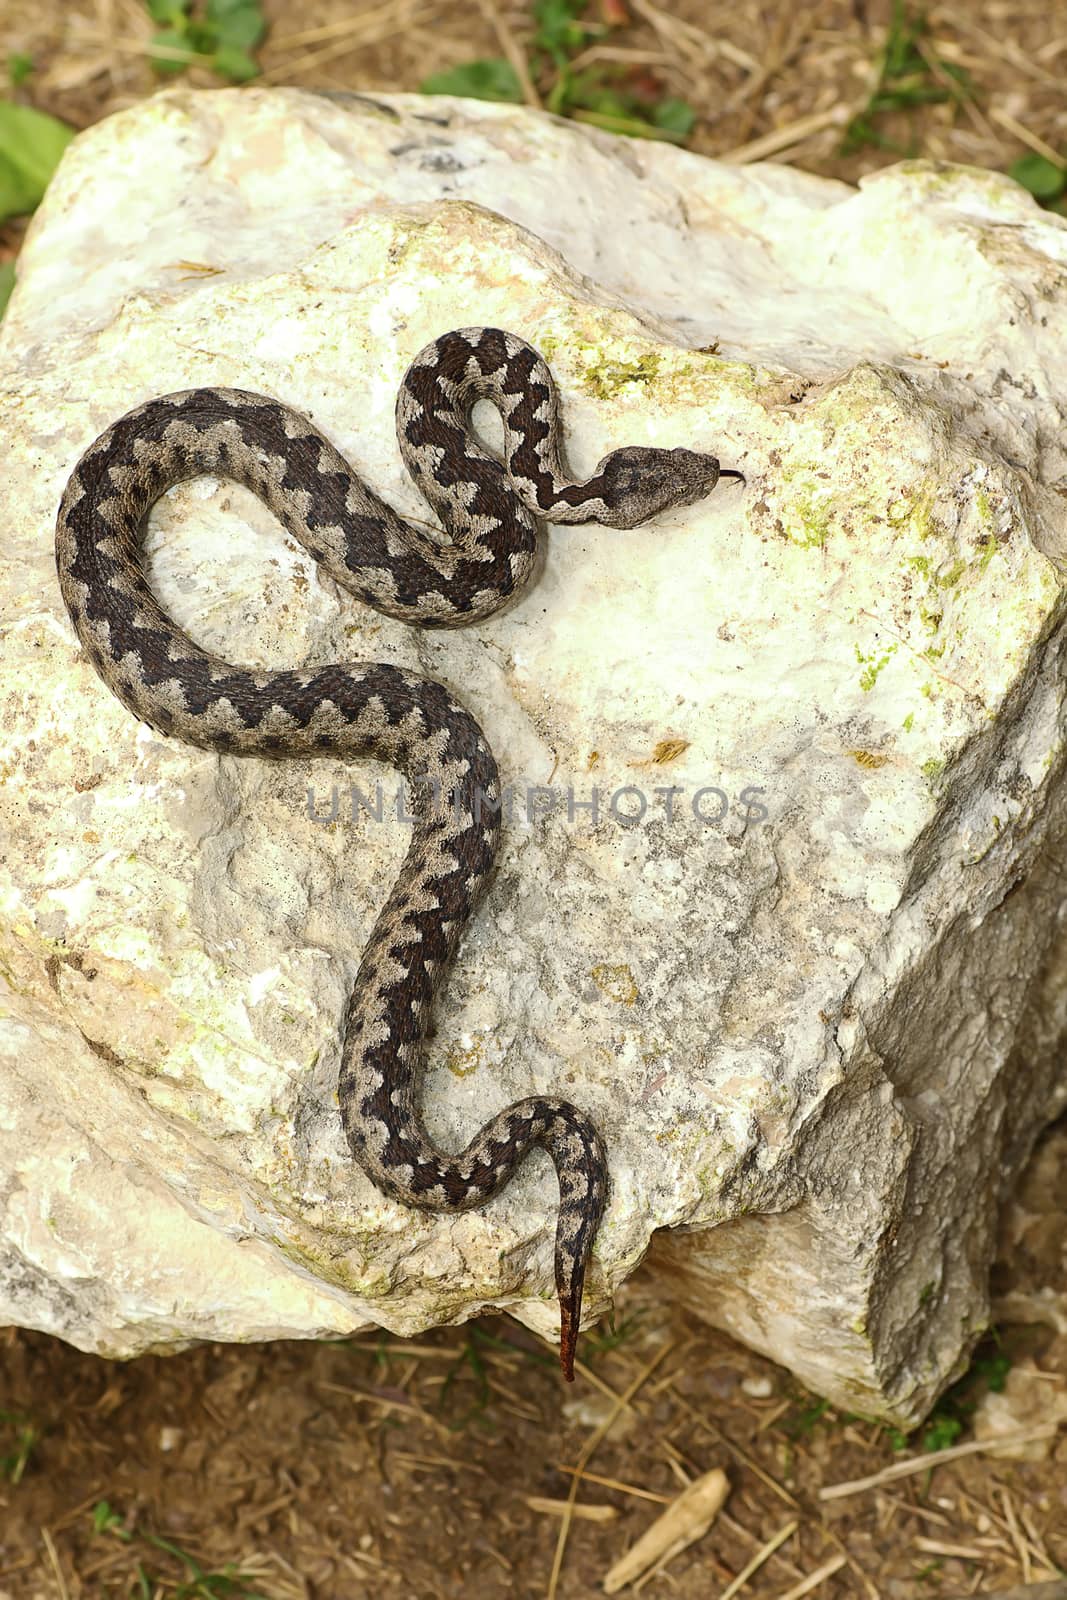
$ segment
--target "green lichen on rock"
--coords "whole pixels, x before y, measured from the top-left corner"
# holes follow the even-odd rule
[[[650,351],[631,361],[606,359],[597,364],[588,364],[582,370],[582,383],[584,388],[599,400],[611,400],[626,385],[651,385],[656,381],[661,371],[662,359],[658,352]]]
[[[857,660],[863,668],[859,680],[860,688],[867,694],[874,688],[880,674],[889,663],[897,649],[896,643],[881,652],[872,652],[866,655],[861,650],[857,643],[854,648]]]

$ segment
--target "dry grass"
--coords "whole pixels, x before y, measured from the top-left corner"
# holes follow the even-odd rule
[[[667,92],[687,100],[699,114],[690,148],[724,159],[755,159],[762,152],[826,175],[852,180],[895,158],[894,152],[869,148],[841,156],[841,128],[866,101],[890,14],[887,0],[800,0],[786,7],[750,0],[727,5],[714,0],[626,0],[632,21],[591,45],[577,61],[582,67],[606,63],[649,71]],[[923,45],[933,78],[947,84],[944,64],[965,70],[974,86],[973,99],[918,107],[885,126],[886,137],[930,157],[1003,169],[1028,149],[1062,154],[1067,148],[1067,9],[1061,0],[961,0],[931,5]],[[532,30],[531,5],[451,0],[306,0],[300,5],[264,0],[272,28],[260,53],[264,81],[328,89],[416,90],[427,74],[481,57],[504,55],[521,67]],[[151,26],[141,0],[5,0],[3,50],[25,52],[39,65],[30,85],[34,102],[81,127],[151,92],[157,81],[147,60]],[[207,87],[218,82],[208,70],[196,67],[188,78]],[[526,98],[536,105],[539,91],[527,80]]]
[[[647,1307],[637,1330],[608,1349],[587,1340],[574,1394],[564,1394],[537,1344],[510,1323],[441,1331],[413,1343],[359,1339],[346,1344],[206,1348],[118,1368],[36,1335],[10,1331],[0,1344],[0,1598],[258,1594],[277,1600],[398,1595],[413,1600],[520,1595],[580,1600],[599,1594],[605,1573],[687,1484],[718,1467],[730,1476],[730,1497],[706,1536],[662,1565],[647,1592],[683,1600],[738,1593],[753,1600],[909,1600],[918,1595],[960,1596],[1040,1582],[1067,1565],[1067,1442],[1060,1435],[1049,1461],[1016,1463],[983,1455],[927,1460],[903,1475],[884,1429],[816,1407],[785,1373],[718,1336]],[[870,145],[843,156],[842,129],[869,99],[889,6],[814,0],[779,6],[767,0],[627,0],[632,24],[589,46],[581,62],[639,71],[698,110],[691,149],[737,161],[770,157],[851,181],[896,157]],[[963,0],[932,6],[922,47],[934,81],[950,67],[966,69],[975,95],[898,113],[881,126],[886,137],[925,156],[1004,169],[1027,149],[1055,157],[1067,147],[1067,11],[1062,0]],[[271,25],[260,81],[327,89],[414,90],[429,73],[487,55],[511,60],[530,105],[542,98],[526,67],[530,6],[467,0],[264,0]],[[20,94],[80,127],[153,91],[149,23],[140,0],[4,0],[0,52],[31,55],[36,71]],[[1067,1383],[1067,1340],[1031,1329],[1016,1336],[1054,1384]],[[1016,1304],[1067,1267],[1027,1262],[1013,1243],[1014,1278],[1000,1285]],[[193,1576],[192,1560],[207,1574],[241,1570],[229,1589]],[[107,1501],[113,1521],[94,1532],[93,1508]],[[825,1491],[858,1479],[856,1492],[837,1499]],[[194,68],[188,80],[215,87],[210,71]]]

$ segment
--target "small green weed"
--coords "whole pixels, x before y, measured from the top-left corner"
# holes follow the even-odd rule
[[[558,1364],[557,1359],[542,1347],[535,1347],[500,1337],[487,1331],[484,1327],[474,1324],[470,1329],[470,1336],[480,1348],[503,1351],[512,1356],[518,1356],[532,1365],[539,1366],[556,1371]]]
[[[456,1391],[455,1387],[461,1377],[468,1372],[474,1378],[475,1392],[473,1401],[460,1415],[449,1422],[448,1426],[454,1431],[460,1431],[475,1417],[482,1418],[488,1407],[491,1393],[487,1369],[479,1348],[484,1337],[477,1327],[468,1326],[464,1346],[450,1367],[441,1387],[438,1406],[442,1410],[447,1408]]]
[[[613,1311],[604,1320],[603,1328],[599,1327],[582,1336],[582,1354],[585,1360],[594,1360],[620,1347],[633,1338],[638,1331],[645,1314],[640,1310],[616,1323]]]
[[[156,1535],[146,1533],[141,1536],[150,1544],[172,1556],[182,1564],[189,1576],[188,1580],[179,1584],[174,1590],[175,1600],[268,1600],[262,1593],[247,1586],[253,1581],[249,1575],[241,1573],[234,1563],[226,1563],[223,1569],[217,1572],[206,1572],[192,1556],[175,1544]]]
[[[108,1501],[98,1501],[90,1513],[94,1535],[110,1534],[127,1543],[138,1539],[167,1554],[180,1564],[186,1576],[182,1582],[167,1580],[165,1587],[175,1600],[268,1600],[262,1593],[248,1586],[254,1581],[251,1575],[242,1573],[234,1563],[226,1563],[220,1571],[206,1571],[194,1557],[173,1542],[147,1531],[127,1527],[125,1519],[112,1509]],[[137,1561],[135,1600],[149,1600],[164,1584],[146,1569],[144,1563]]]
[[[810,1434],[820,1420],[833,1421],[835,1415],[832,1410],[829,1400],[822,1398],[805,1407],[783,1424],[783,1430],[789,1438],[796,1440]]]
[[[695,125],[696,113],[686,101],[664,94],[662,83],[645,69],[630,70],[614,65],[598,65],[575,71],[573,61],[589,46],[611,31],[611,24],[585,21],[586,0],[533,0],[534,31],[530,46],[527,70],[543,96],[547,111],[590,123],[618,133],[683,143]],[[512,64],[501,57],[474,61],[429,77],[420,86],[423,93],[456,95],[519,103],[525,98],[519,76]],[[619,14],[618,23],[629,20]]]
[[[34,61],[29,55],[22,52],[14,52],[7,57],[7,72],[9,81],[12,87],[19,87],[27,80],[34,70]]]
[[[13,1485],[19,1484],[24,1474],[34,1447],[40,1437],[39,1431],[28,1417],[8,1411],[0,1411],[0,1476]]]
[[[511,63],[503,59],[492,58],[473,61],[427,77],[420,86],[421,93],[451,95],[493,101],[520,103],[523,98],[520,82]]]
[[[960,102],[970,97],[972,92],[969,76],[963,69],[935,56],[929,48],[922,49],[928,31],[925,13],[912,13],[907,0],[893,0],[890,24],[878,67],[877,81],[866,105],[846,125],[840,149],[842,155],[852,154],[866,146],[873,146],[908,156],[916,153],[913,147],[902,147],[885,136],[879,124],[885,114],[911,110],[923,105],[943,103],[951,99]]]
[[[133,1536],[126,1526],[123,1518],[113,1510],[108,1501],[99,1501],[92,1508],[91,1517],[94,1534],[109,1533],[124,1541],[130,1541]]]
[[[1063,213],[1067,207],[1067,160],[1056,163],[1037,153],[1031,153],[1017,160],[1008,170],[1008,175],[1025,188],[1043,206]]]
[[[447,1424],[454,1431],[460,1431],[474,1419],[491,1430],[495,1425],[488,1413],[492,1393],[489,1373],[484,1353],[491,1350],[499,1350],[513,1357],[519,1356],[534,1365],[554,1369],[557,1361],[547,1352],[497,1337],[473,1322],[465,1327],[465,1344],[453,1361],[441,1387],[437,1409],[444,1410],[460,1395],[456,1384],[466,1375],[474,1381],[474,1396],[467,1408]]]
[[[914,1450],[917,1444],[922,1451],[933,1453],[952,1446],[969,1426],[979,1401],[986,1392],[1001,1392],[1013,1362],[1001,1348],[999,1336],[994,1329],[981,1342],[966,1373],[942,1395],[935,1408],[920,1428],[910,1435],[896,1428],[886,1428],[886,1435],[895,1451]]]
[[[151,60],[155,71],[166,74],[179,73],[193,63],[207,65],[220,76],[234,82],[244,82],[258,75],[260,69],[252,53],[265,34],[266,23],[258,0],[163,0],[145,0],[150,16],[160,27],[151,40]]]
[[[950,1447],[957,1442],[964,1429],[964,1423],[959,1417],[951,1416],[935,1411],[925,1426],[922,1436],[922,1448],[925,1452],[934,1453]]]
[[[896,1452],[922,1450],[931,1453],[953,1446],[969,1425],[979,1400],[986,1391],[1002,1391],[1012,1360],[1000,1347],[999,1337],[994,1329],[981,1342],[966,1374],[944,1393],[933,1411],[920,1428],[910,1434],[864,1415],[836,1410],[826,1398],[817,1399],[803,1391],[797,1390],[794,1412],[777,1425],[789,1439],[796,1441],[809,1434],[821,1423],[859,1424],[878,1427]]]

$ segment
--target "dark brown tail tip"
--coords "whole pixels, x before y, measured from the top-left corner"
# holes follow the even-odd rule
[[[575,1272],[569,1284],[558,1284],[561,1321],[560,1336],[560,1364],[566,1382],[574,1382],[574,1363],[580,1324],[585,1272],[583,1263]]]
[[[570,1296],[560,1299],[561,1316],[560,1363],[564,1379],[569,1382],[574,1382],[574,1366],[578,1329],[578,1318],[580,1311],[580,1296],[576,1307],[572,1307]]]

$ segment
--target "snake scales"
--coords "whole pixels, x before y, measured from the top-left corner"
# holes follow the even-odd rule
[[[57,517],[56,559],[62,595],[84,652],[108,687],[136,717],[163,733],[216,752],[274,758],[325,755],[378,759],[398,768],[415,790],[413,837],[402,868],[366,945],[345,1017],[339,1084],[341,1122],[355,1161],[382,1191],[407,1205],[449,1213],[481,1205],[505,1186],[532,1145],[545,1147],[557,1170],[560,1194],[555,1253],[563,1372],[571,1379],[586,1265],[607,1198],[608,1172],[603,1143],[589,1116],[564,1100],[537,1095],[512,1104],[489,1121],[458,1156],[439,1150],[424,1131],[418,1108],[420,1070],[434,996],[494,862],[500,825],[497,765],[479,725],[443,685],[388,664],[349,661],[294,670],[252,671],[205,651],[162,610],[144,575],[143,528],[152,503],[172,484],[204,473],[235,480],[254,491],[332,579],[381,612],[419,626],[460,626],[490,615],[524,585],[534,568],[538,518],[633,528],[668,507],[690,505],[710,492],[721,473],[716,458],[682,449],[623,448],[607,456],[584,484],[563,471],[557,392],[545,361],[524,340],[495,328],[449,331],[419,352],[402,381],[396,407],[397,437],[406,469],[448,533],[431,536],[406,522],[372,492],[305,417],[266,396],[223,388],[192,389],[151,400],[124,415],[87,449],[70,476]],[[481,449],[469,431],[470,408],[479,396],[492,400],[504,422],[503,463]]]

